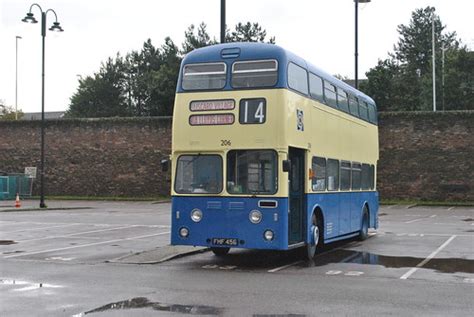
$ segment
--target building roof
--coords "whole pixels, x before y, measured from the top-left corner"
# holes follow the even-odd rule
[[[21,120],[41,120],[41,112],[27,112],[22,115]],[[61,119],[64,117],[65,111],[54,111],[50,112],[45,112],[45,119]]]

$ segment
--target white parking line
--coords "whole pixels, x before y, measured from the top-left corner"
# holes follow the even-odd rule
[[[427,218],[419,218],[412,220],[404,222],[407,224],[413,223],[419,221],[426,219]]]
[[[51,226],[47,227],[35,228],[23,229],[11,231],[3,231],[0,233],[5,234],[20,232],[29,231],[34,231],[48,229],[56,228],[74,226],[79,224],[75,223],[68,223],[70,224],[66,224]]]
[[[301,261],[297,261],[286,265],[269,270],[266,272],[271,273],[277,272],[279,271],[298,264],[303,263],[303,261],[299,260]]]
[[[132,225],[130,226],[126,226],[113,228],[96,230],[80,232],[76,233],[61,235],[44,237],[42,238],[35,238],[33,239],[19,240],[15,242],[22,243],[32,241],[36,241],[43,240],[59,238],[68,237],[79,235],[94,233],[109,231],[124,229],[130,228],[137,227],[137,225]]]
[[[426,258],[421,262],[416,265],[417,266],[411,269],[406,273],[399,278],[401,279],[407,279],[415,272],[421,267],[422,267],[426,264],[433,258],[444,248],[458,235],[453,235],[439,247]]]
[[[110,226],[123,225],[131,226],[132,224],[115,224],[93,223],[87,223],[73,222],[75,223],[67,222],[39,222],[17,221],[0,221],[0,225],[4,225],[1,223],[10,224],[23,224],[54,225],[74,225],[95,226],[106,227]],[[172,226],[166,225],[155,225],[137,224],[133,224],[133,225],[138,226],[157,228],[169,228]]]
[[[145,238],[162,235],[171,233],[168,231],[156,234],[139,236],[127,238],[110,240],[106,241],[99,242],[86,244],[78,245],[67,247],[53,249],[36,251],[32,252],[28,252],[6,256],[3,258],[12,258],[25,256],[38,254],[45,253],[60,251],[66,250],[86,247],[104,244],[112,243],[122,241],[136,240],[137,239]]]

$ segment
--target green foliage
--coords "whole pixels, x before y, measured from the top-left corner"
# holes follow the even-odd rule
[[[229,30],[226,30],[226,42],[265,42],[267,34],[266,30],[262,29],[262,27],[257,23],[252,23],[248,22],[245,24],[239,23],[235,27],[235,31],[230,32]],[[268,42],[274,44],[275,42],[275,37],[271,37]]]
[[[21,109],[18,110],[18,114],[16,117],[16,112],[14,107],[8,106],[7,107],[1,99],[0,101],[0,120],[8,121],[12,121],[17,119],[16,118],[20,119],[22,118],[24,114]]]
[[[176,88],[181,60],[186,53],[198,48],[216,44],[215,38],[211,39],[206,29],[206,24],[202,23],[197,28],[192,24],[185,32],[185,36],[181,51],[168,36],[165,40],[165,44],[158,48],[153,45],[150,39],[145,42],[141,50],[129,52],[124,58],[117,54],[115,59],[109,58],[106,63],[101,65],[100,70],[92,76],[88,76],[80,79],[78,89],[71,99],[70,107],[66,114],[67,117],[160,116],[172,116]],[[257,23],[236,24],[235,31],[227,34],[227,41],[239,41],[264,42],[266,38],[266,31]],[[269,39],[269,43],[274,43],[275,39],[273,37]]]
[[[398,30],[400,37],[394,48],[394,52],[389,54],[388,58],[383,61],[379,60],[378,64],[366,73],[368,81],[360,84],[360,89],[373,97],[381,111],[426,110],[432,109],[432,23],[434,18],[435,41],[437,108],[442,110],[473,109],[473,79],[474,67],[472,53],[460,45],[455,32],[446,32],[440,18],[436,16],[434,7],[414,10],[409,25],[399,25]],[[445,66],[443,71],[442,62],[442,51],[444,47],[445,53]],[[445,85],[441,84],[444,76]]]

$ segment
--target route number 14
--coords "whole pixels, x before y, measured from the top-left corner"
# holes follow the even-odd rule
[[[262,98],[258,98],[254,99],[243,99],[240,101],[239,118],[239,122],[242,124],[263,124],[266,120],[266,100]]]

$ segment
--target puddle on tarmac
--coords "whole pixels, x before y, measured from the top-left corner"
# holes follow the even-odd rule
[[[0,245],[8,245],[15,244],[18,243],[12,240],[0,240]]]
[[[425,258],[389,256],[366,252],[362,252],[342,249],[327,253],[315,258],[313,262],[300,265],[308,268],[314,266],[318,267],[334,263],[352,263],[372,265],[380,265],[389,268],[405,268],[416,267]],[[458,258],[432,258],[429,262],[422,266],[422,268],[435,270],[442,273],[474,273],[474,260]]]
[[[463,219],[463,221],[468,222],[473,222],[474,220],[473,218],[465,218],[467,219]]]
[[[193,305],[179,305],[169,304],[157,302],[150,302],[147,298],[143,297],[138,297],[131,299],[108,304],[100,307],[80,314],[74,315],[74,317],[78,317],[83,316],[89,314],[107,311],[112,310],[133,309],[148,308],[159,311],[174,312],[183,314],[200,315],[218,315],[222,314],[222,309],[214,307],[209,306]]]
[[[380,213],[377,215],[381,216],[385,216],[388,214],[386,213]]]
[[[15,251],[11,251],[1,253],[4,255],[12,254],[23,253],[26,251],[17,250]]]

